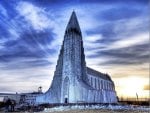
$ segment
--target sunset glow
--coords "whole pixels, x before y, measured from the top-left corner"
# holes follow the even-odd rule
[[[147,83],[148,85],[148,79],[146,79],[134,76],[129,77],[120,79],[117,81],[117,85],[121,87],[119,87],[117,88],[118,92],[118,95],[121,96],[125,97],[136,98],[137,94],[139,98],[147,98],[145,97],[149,98],[148,97],[149,92],[148,91],[144,91],[144,87]]]

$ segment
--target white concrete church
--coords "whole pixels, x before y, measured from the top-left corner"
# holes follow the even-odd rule
[[[47,92],[41,95],[36,97],[36,103],[40,104],[45,103],[115,103],[118,101],[117,100],[114,83],[108,74],[104,74],[88,67],[86,67],[85,57],[84,52],[82,36],[78,21],[75,12],[73,11],[65,32],[63,44],[62,44],[59,56],[54,74],[53,80],[51,86]]]

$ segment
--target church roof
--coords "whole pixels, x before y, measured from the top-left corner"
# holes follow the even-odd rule
[[[104,73],[99,72],[95,70],[88,67],[87,68],[87,74],[88,74],[98,77],[103,78],[101,79],[112,81],[109,75]]]
[[[76,31],[81,32],[80,29],[80,28],[77,18],[75,11],[73,11],[68,24],[66,30],[67,31],[73,29],[78,30]]]

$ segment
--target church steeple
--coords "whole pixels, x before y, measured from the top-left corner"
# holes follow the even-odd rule
[[[77,18],[75,11],[73,11],[70,18],[68,25],[67,24],[66,32],[71,32],[69,31],[74,32],[75,32],[80,34],[81,32],[79,24]]]
[[[63,59],[63,65],[66,66],[63,71],[65,72],[64,76],[75,76],[73,77],[77,76],[77,78],[81,80],[81,79],[86,81],[87,80],[86,69],[86,65],[84,51],[82,37],[82,35],[78,21],[75,11],[73,11],[69,20],[65,33],[63,45],[64,50],[63,53],[64,54]],[[69,73],[66,73],[67,72]]]

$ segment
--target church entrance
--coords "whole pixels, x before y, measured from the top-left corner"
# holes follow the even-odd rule
[[[69,82],[69,78],[67,76],[64,80],[63,85],[63,102],[65,103],[69,103],[69,87],[70,83]]]
[[[65,103],[68,103],[68,99],[69,98],[65,97]]]

